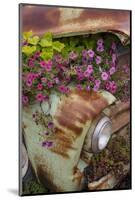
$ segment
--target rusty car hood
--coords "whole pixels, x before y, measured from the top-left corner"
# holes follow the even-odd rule
[[[20,13],[22,17],[22,31],[28,31],[32,30],[36,34],[41,35],[48,31],[52,32],[55,37],[60,37],[78,35],[93,33],[104,32],[111,32],[115,34],[119,37],[123,44],[127,44],[129,42],[130,34],[130,11],[126,10],[101,9],[89,8],[84,8],[86,9],[81,8],[57,7],[37,5],[25,5],[25,4],[21,6]]]

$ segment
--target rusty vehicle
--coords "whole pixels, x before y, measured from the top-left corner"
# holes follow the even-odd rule
[[[64,95],[58,96],[54,93],[51,94],[51,103],[34,104],[22,109],[22,133],[24,140],[26,151],[23,150],[25,158],[26,166],[22,155],[20,161],[24,163],[23,167],[20,171],[22,178],[25,177],[28,165],[28,158],[37,179],[44,187],[49,188],[51,192],[65,192],[84,191],[87,183],[87,191],[111,189],[117,186],[130,171],[130,161],[125,162],[122,176],[116,177],[113,171],[109,171],[104,175],[94,180],[88,179],[87,170],[85,169],[89,169],[92,157],[107,148],[109,141],[113,138],[115,144],[116,137],[126,138],[126,141],[130,143],[130,101],[122,102],[109,92],[102,90],[98,92],[89,92],[85,91],[79,92],[73,87],[71,87],[71,93],[65,97]],[[21,32],[31,30],[36,34],[41,35],[45,32],[48,31],[52,32],[55,38],[69,37],[73,36],[95,34],[102,32],[115,34],[120,40],[123,46],[130,44],[130,11],[111,10],[105,9],[72,8],[28,5],[22,4],[20,8],[20,12],[22,16],[21,25]],[[41,113],[45,116],[49,114],[51,115],[56,128],[54,135],[50,136],[51,140],[55,140],[56,145],[50,149],[43,150],[39,144],[40,140],[39,130],[43,129],[42,125],[36,126],[32,119],[32,112],[37,112]],[[122,63],[128,63],[130,66],[130,51],[124,51],[123,49],[119,51],[118,65],[121,67]],[[130,83],[130,79],[126,81]]]

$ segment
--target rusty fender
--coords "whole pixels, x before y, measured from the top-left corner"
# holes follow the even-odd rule
[[[123,44],[127,44],[129,42],[130,38],[130,11],[128,10],[116,10],[88,8],[87,9],[77,8],[69,8],[42,6],[27,5],[23,5],[21,6],[22,24],[22,31],[28,31],[32,30],[35,34],[41,35],[48,31],[52,32],[55,37],[63,37],[80,35],[97,33],[102,32],[111,32],[117,35],[120,39]],[[54,19],[55,16],[55,21]]]
[[[92,120],[98,116],[107,106],[111,104],[116,100],[115,97],[108,92],[104,91],[96,92],[79,91],[73,89],[67,97],[63,95],[59,98],[53,95],[53,99],[51,105],[50,113],[52,116],[56,129],[55,133],[49,136],[49,140],[54,141],[55,145],[50,148],[43,148],[41,144],[41,140],[39,132],[44,130],[44,127],[35,124],[32,118],[32,113],[37,110],[42,112],[41,108],[39,104],[32,105],[28,107],[23,109],[23,123],[25,124],[24,133],[25,141],[28,153],[29,158],[38,180],[46,187],[50,188],[53,192],[78,191],[83,189],[83,170],[88,164],[80,159],[80,155],[87,132],[91,125]]]

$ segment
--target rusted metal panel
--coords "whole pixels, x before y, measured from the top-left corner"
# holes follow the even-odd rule
[[[80,154],[82,150],[83,143],[89,128],[91,125],[93,118],[97,116],[105,107],[111,104],[116,100],[115,97],[108,92],[104,91],[96,93],[97,92],[80,92],[76,90],[72,89],[72,92],[67,95],[69,96],[61,95],[58,102],[53,100],[50,107],[55,107],[53,104],[56,104],[56,108],[52,115],[53,121],[57,131],[49,136],[44,136],[44,140],[49,140],[54,141],[54,146],[50,147],[49,149],[42,147],[41,143],[42,143],[40,132],[44,131],[45,127],[38,125],[33,121],[32,117],[32,113],[36,111],[42,112],[41,108],[39,104],[35,104],[23,109],[24,134],[27,149],[29,158],[38,180],[43,183],[45,187],[53,188],[53,192],[77,191],[82,190],[83,186],[83,176],[82,172],[78,167],[83,168],[82,163],[78,166],[80,159]],[[63,123],[60,119],[66,117],[67,121]],[[81,132],[76,131],[76,127],[82,128]],[[73,129],[72,125],[74,119],[75,126]],[[64,107],[68,105],[68,109]],[[74,116],[73,120],[72,116]]]
[[[106,32],[112,32],[119,36],[123,43],[125,43],[129,40],[130,34],[130,11],[126,10],[117,10],[101,9],[89,8],[91,9],[85,8],[87,9],[77,8],[55,7],[44,6],[24,5],[21,7],[22,21],[22,31],[27,31],[31,30],[36,34],[37,34],[41,35],[47,31],[51,31],[56,37],[64,36],[79,35],[91,33]]]

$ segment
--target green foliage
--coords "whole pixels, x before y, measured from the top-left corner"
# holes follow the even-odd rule
[[[22,48],[22,52],[28,56],[35,52],[36,50],[36,46],[23,46]]]
[[[27,32],[24,32],[23,35],[23,39],[26,40],[31,37],[33,36],[33,32],[31,31]]]
[[[57,51],[57,52],[61,52],[65,45],[62,43],[58,41],[54,41],[56,42],[53,42],[53,49]]]
[[[39,41],[39,37],[37,36],[32,37],[28,38],[28,43],[33,45],[37,45],[38,41]]]

